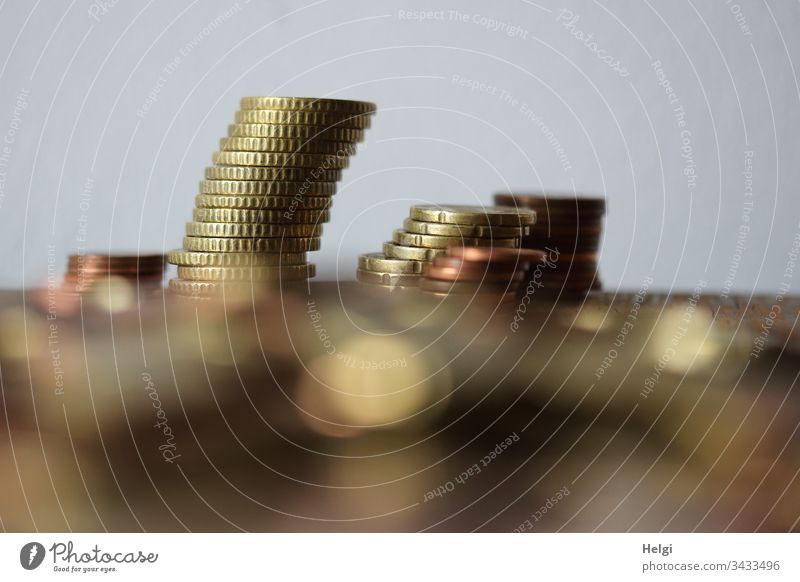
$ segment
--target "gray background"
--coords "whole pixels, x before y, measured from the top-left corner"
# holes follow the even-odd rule
[[[200,178],[243,95],[310,95],[375,100],[381,109],[345,176],[323,239],[323,250],[312,255],[324,278],[353,278],[357,254],[380,249],[415,201],[489,203],[495,190],[573,190],[607,195],[609,208],[601,264],[605,287],[637,288],[648,275],[664,289],[690,289],[701,279],[712,289],[773,292],[793,277],[790,253],[800,218],[798,144],[798,4],[794,2],[659,1],[629,2],[361,2],[334,0],[314,2],[86,2],[8,0],[0,4],[0,237],[4,256],[0,285],[14,287],[41,283],[51,256],[62,271],[67,254],[79,250],[158,250],[179,247]],[[681,128],[654,65],[658,62],[686,116]],[[752,197],[747,196],[745,171],[747,151],[752,152]],[[694,164],[694,189],[683,170]],[[440,11],[421,21],[413,12]],[[600,60],[601,55],[619,61],[616,69]],[[691,147],[691,160],[682,157],[682,144]]]

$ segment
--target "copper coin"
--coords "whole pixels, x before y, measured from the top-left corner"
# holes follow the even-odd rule
[[[502,194],[498,193],[494,197],[495,204],[506,206],[515,206],[546,211],[547,209],[566,210],[575,209],[581,213],[588,212],[605,212],[606,206],[605,198],[583,196],[577,197],[568,194],[558,195],[547,195],[543,193],[518,193]]]
[[[494,263],[527,263],[537,262],[543,259],[545,254],[544,251],[525,248],[481,247],[469,247],[454,245],[447,248],[447,256],[461,258],[467,261]]]
[[[430,265],[426,267],[425,275],[429,278],[439,280],[452,281],[487,282],[494,283],[499,282],[522,281],[525,277],[525,271],[500,272],[488,271],[484,268],[478,269],[465,268],[443,267]]]

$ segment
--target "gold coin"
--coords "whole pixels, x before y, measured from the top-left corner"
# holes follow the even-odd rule
[[[383,247],[383,252],[386,257],[409,260],[428,262],[437,256],[447,253],[446,249],[434,249],[400,245],[393,242],[384,242]]]
[[[349,167],[349,158],[344,156],[321,154],[294,154],[251,152],[224,151],[212,153],[213,163],[218,165],[243,166],[304,167],[326,169],[340,169]]]
[[[265,281],[306,279],[314,277],[316,273],[314,264],[300,264],[302,265],[235,267],[203,267],[179,266],[177,270],[177,277],[188,280],[213,281]]]
[[[510,238],[487,239],[479,238],[447,237],[442,236],[415,234],[399,229],[394,231],[393,236],[393,241],[399,245],[441,249],[445,249],[452,245],[465,246],[485,246],[508,247],[519,247],[520,239]]]
[[[311,153],[334,154],[340,156],[350,156],[355,154],[357,149],[354,144],[342,142],[326,141],[293,140],[264,138],[240,137],[228,137],[220,139],[220,149],[224,151],[247,151],[281,153]]]
[[[530,225],[535,223],[535,212],[527,209],[504,207],[456,205],[416,205],[411,207],[410,217],[418,221],[452,224],[506,226]]]
[[[276,196],[333,196],[336,191],[336,182],[270,182],[227,180],[203,180],[200,184],[200,194],[207,194]]]
[[[236,267],[297,265],[305,263],[307,259],[306,253],[282,253],[278,254],[256,253],[240,253],[230,252],[222,253],[196,252],[180,250],[173,250],[168,255],[169,263],[183,266],[204,267]]]
[[[291,209],[273,210],[259,210],[216,208],[194,208],[193,213],[193,221],[202,222],[269,224],[307,224],[316,225],[330,221],[330,213],[326,210],[295,210]]]
[[[169,290],[180,295],[198,298],[213,297],[226,297],[243,298],[252,297],[254,293],[259,293],[266,289],[282,287],[284,283],[289,284],[294,282],[275,281],[245,282],[199,281],[173,279],[169,280]]]
[[[250,137],[284,139],[295,139],[321,141],[328,141],[358,143],[364,140],[364,130],[351,128],[299,125],[253,124],[230,124],[228,128],[228,136],[233,137]]]
[[[349,127],[359,129],[369,128],[371,123],[370,115],[365,114],[315,112],[280,110],[240,110],[235,113],[235,123],[240,124],[266,124],[295,125]]]
[[[358,267],[362,270],[376,272],[398,274],[421,274],[426,263],[421,261],[392,258],[387,258],[383,253],[369,253],[358,256]]]
[[[417,221],[411,218],[405,218],[403,225],[405,230],[412,233],[454,237],[499,238],[516,238],[530,234],[530,226],[503,226],[447,224]]]
[[[318,210],[327,209],[332,206],[332,197],[312,197],[308,196],[300,197],[262,195],[244,196],[199,194],[195,198],[196,207],[205,208],[268,209],[287,209]]]
[[[241,223],[201,222],[187,222],[186,227],[186,236],[243,238],[300,237],[321,237],[322,225],[298,224],[263,224]]]
[[[205,178],[209,180],[282,182],[284,181],[306,183],[315,183],[320,182],[325,183],[340,181],[342,174],[341,170],[335,169],[303,168],[287,167],[283,168],[273,167],[247,167],[225,166],[212,166],[205,169]]]
[[[371,102],[351,100],[299,97],[255,96],[241,98],[241,109],[294,110],[333,112],[374,113],[377,108],[376,104]]]
[[[370,271],[365,270],[358,268],[356,274],[356,278],[359,282],[387,286],[417,286],[422,276],[418,274],[401,274]]]
[[[278,237],[268,238],[235,238],[213,237],[202,237],[184,236],[183,241],[184,250],[191,251],[228,253],[226,252],[245,253],[257,252],[266,253],[298,253],[319,250],[320,246],[320,239],[309,237],[283,238]]]

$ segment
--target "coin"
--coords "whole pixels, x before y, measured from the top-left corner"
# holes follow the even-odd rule
[[[340,180],[342,175],[341,170],[333,169],[285,167],[229,166],[213,166],[205,168],[205,178],[211,180],[246,181],[250,180],[265,181],[286,181],[306,183],[325,182],[336,182]]]
[[[530,236],[544,238],[562,238],[569,239],[597,237],[602,233],[602,224],[591,224],[571,225],[560,223],[550,222],[549,224],[545,223],[541,223],[532,228]]]
[[[583,196],[579,197],[567,195],[557,196],[549,196],[545,194],[513,194],[495,194],[494,199],[495,203],[502,206],[529,208],[539,211],[546,212],[550,211],[555,212],[562,211],[576,212],[582,215],[586,213],[604,213],[606,208],[606,202],[604,198]]]
[[[316,140],[299,140],[268,138],[238,137],[229,137],[220,139],[220,149],[224,151],[280,152],[285,153],[310,153],[333,154],[340,156],[348,156],[356,154],[356,147],[353,143]]]
[[[336,182],[302,182],[222,180],[203,180],[200,184],[200,190],[201,194],[247,195],[293,196],[298,194],[302,197],[309,196],[333,196],[336,191]]]
[[[482,246],[515,247],[519,247],[519,239],[508,238],[498,239],[464,238],[448,237],[410,233],[398,228],[393,234],[393,241],[400,245],[444,249],[452,245],[469,246]]]
[[[282,253],[278,254],[256,253],[216,252],[216,253],[175,250],[168,253],[168,259],[170,263],[183,266],[204,267],[233,267],[266,266],[297,265],[305,263],[307,259],[306,253]]]
[[[232,252],[243,253],[255,252],[278,253],[293,253],[313,251],[320,249],[320,239],[307,237],[303,238],[283,238],[279,237],[269,238],[233,238],[184,236],[183,241],[183,248],[188,251],[215,252]]]
[[[430,261],[436,256],[444,254],[447,250],[443,249],[434,249],[400,245],[393,242],[384,242],[383,248],[384,255],[389,258],[393,258],[409,260],[426,261]]]
[[[255,210],[220,208],[195,208],[193,212],[193,220],[200,222],[213,222],[271,224],[319,224],[330,221],[330,213],[326,210],[294,210],[290,209],[274,210]]]
[[[251,124],[233,124],[228,126],[228,136],[233,137],[254,137],[284,139],[292,139],[345,142],[356,143],[363,141],[364,135],[364,130],[351,128],[301,125]]]
[[[457,205],[416,205],[411,207],[410,215],[412,219],[420,221],[453,224],[502,226],[517,226],[534,224],[536,216],[532,210],[504,207]]]
[[[506,226],[472,225],[445,224],[439,223],[418,221],[411,218],[405,218],[403,225],[405,230],[414,233],[440,236],[459,237],[496,238],[519,238],[520,236],[530,234],[530,226]]]
[[[461,258],[469,261],[491,263],[498,263],[527,264],[539,262],[545,258],[545,251],[524,248],[516,249],[493,247],[478,247],[452,246],[447,249],[447,255],[452,257]]]
[[[322,225],[296,224],[264,224],[242,223],[198,222],[187,222],[186,227],[186,236],[247,238],[294,237],[321,237]]]
[[[316,272],[314,264],[300,264],[302,265],[234,267],[206,267],[178,266],[177,273],[179,278],[190,280],[221,281],[263,281],[307,279],[314,277]]]
[[[481,268],[475,268],[474,266],[467,264],[456,267],[448,266],[441,266],[432,264],[427,266],[425,276],[430,279],[452,281],[487,282],[496,283],[501,282],[506,283],[523,281],[526,273],[522,270],[502,271],[498,271],[487,269],[485,265]]]
[[[275,153],[228,151],[213,152],[212,158],[214,163],[218,165],[238,166],[293,167],[304,167],[326,169],[338,169],[347,168],[350,160],[344,156],[321,154],[291,154]]]
[[[284,196],[271,196],[255,195],[251,196],[227,195],[210,195],[200,194],[195,197],[195,206],[202,208],[228,208],[251,209],[290,209],[294,208],[306,210],[321,210],[330,208],[332,204],[332,197],[321,197],[299,196],[292,197]]]
[[[387,258],[383,253],[369,253],[358,256],[358,267],[362,270],[382,273],[403,274],[418,274],[422,273],[425,263],[420,261],[399,259],[395,258]]]
[[[313,111],[334,112],[373,113],[378,109],[375,103],[363,101],[299,97],[254,96],[241,98],[241,109],[247,110],[252,109],[301,110]]]
[[[370,116],[365,114],[298,111],[278,110],[240,110],[235,113],[235,123],[240,124],[278,124],[347,127],[362,129],[369,128],[371,123]]]
[[[241,298],[251,296],[266,289],[278,287],[282,287],[285,283],[290,286],[295,281],[270,281],[248,282],[199,281],[175,279],[170,279],[169,284],[169,290],[180,295],[195,297],[225,297],[229,296]]]
[[[379,272],[365,270],[358,268],[356,274],[356,278],[359,282],[378,285],[393,286],[413,286],[417,285],[422,277],[418,274],[402,274]]]

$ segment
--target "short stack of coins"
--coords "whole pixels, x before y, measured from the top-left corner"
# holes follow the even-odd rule
[[[393,287],[413,287],[419,285],[424,268],[436,257],[444,254],[450,246],[504,248],[519,248],[521,237],[525,236],[536,219],[535,212],[525,209],[506,208],[487,206],[439,205],[416,205],[411,207],[409,217],[404,220],[403,228],[394,231],[392,240],[383,244],[383,253],[369,253],[360,257],[357,278],[361,282]]]
[[[591,290],[600,288],[600,281],[597,270],[599,250],[606,208],[605,199],[586,197],[556,197],[541,195],[509,194],[496,194],[494,203],[535,210],[539,218],[531,233],[522,238],[523,248],[546,250],[548,259],[543,267],[537,267],[535,275],[539,295],[565,299],[582,299]]]
[[[315,265],[307,262],[307,252],[319,249],[323,223],[328,222],[332,198],[343,169],[347,167],[376,109],[372,102],[294,97],[244,97],[226,138],[221,139],[220,150],[213,154],[214,166],[207,168],[196,199],[192,222],[187,223],[183,249],[169,252],[169,262],[178,265],[178,278],[170,281],[170,289],[184,295],[199,296],[213,295],[225,290],[251,290],[253,285],[281,285],[315,276]]]
[[[125,280],[132,285],[138,286],[140,291],[156,290],[161,288],[167,260],[163,254],[139,255],[81,254],[69,255],[67,272],[62,283],[62,291],[73,294],[81,294],[89,292],[96,287],[98,283],[114,277]]]
[[[452,246],[447,249],[446,254],[435,257],[426,268],[419,285],[422,291],[439,296],[445,296],[451,294],[477,294],[500,301],[515,300],[521,284],[524,280],[531,264],[542,260],[545,254],[543,251],[497,247],[474,247]]]

